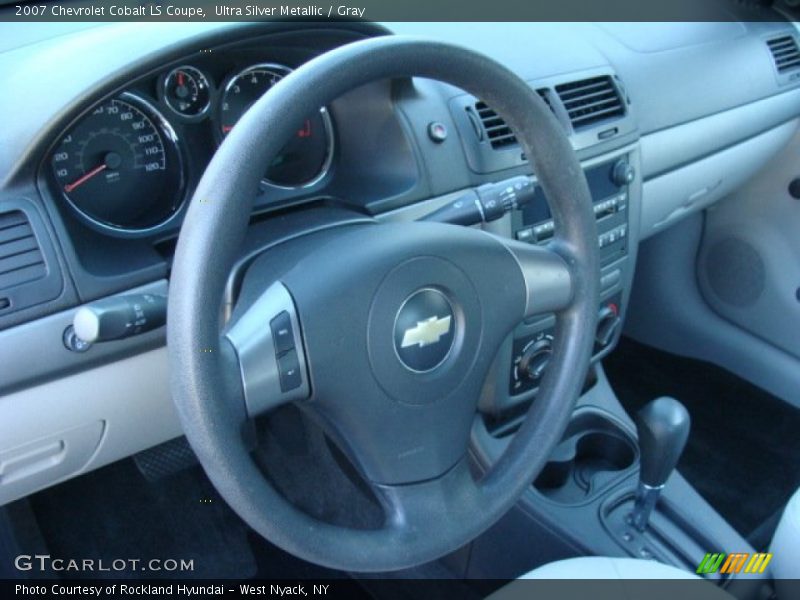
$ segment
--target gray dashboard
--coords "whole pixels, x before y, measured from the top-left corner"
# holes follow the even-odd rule
[[[132,289],[166,289],[180,217],[144,235],[126,235],[88,225],[60,196],[50,173],[50,154],[71,126],[106,99],[133,92],[154,104],[187,142],[187,199],[216,146],[207,126],[179,121],[160,103],[157,88],[165,73],[178,65],[191,64],[213,74],[218,89],[233,71],[251,63],[282,62],[294,67],[329,48],[368,36],[398,34],[431,37],[472,47],[506,64],[547,98],[587,169],[626,159],[636,172],[628,186],[630,230],[626,260],[609,265],[603,275],[620,272],[607,297],[627,303],[639,240],[720,199],[767,163],[796,132],[800,115],[800,71],[777,69],[768,41],[798,36],[795,26],[771,12],[752,22],[635,24],[463,23],[326,23],[31,25],[0,41],[0,68],[7,93],[0,95],[0,112],[11,116],[0,134],[0,213],[26,212],[46,259],[48,294],[34,296],[41,283],[25,283],[32,292],[0,288],[0,298],[36,297],[36,301],[0,308],[0,504],[180,435],[169,397],[163,331],[111,343],[77,356],[62,346],[61,336],[79,304]],[[527,163],[513,142],[495,147],[475,99],[454,88],[426,80],[381,82],[355,91],[328,108],[334,125],[334,166],[312,185],[289,191],[267,186],[257,206],[246,251],[252,253],[280,235],[282,225],[307,213],[309,223],[327,218],[408,219],[442,204],[466,188],[528,172]],[[572,85],[587,81],[610,86],[620,102],[608,116],[581,126],[565,103]],[[488,228],[499,235],[516,235],[515,223],[509,218]],[[449,133],[444,141],[430,138],[429,124],[442,124]]]

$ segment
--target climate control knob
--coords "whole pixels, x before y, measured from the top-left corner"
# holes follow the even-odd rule
[[[538,381],[543,375],[550,362],[552,355],[552,341],[548,338],[543,338],[533,343],[525,349],[520,359],[518,366],[518,370],[520,377],[533,381]]]

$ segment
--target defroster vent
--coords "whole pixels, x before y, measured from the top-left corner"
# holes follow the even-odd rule
[[[778,71],[780,73],[796,69],[800,67],[800,49],[794,36],[790,35],[779,37],[766,41]]]

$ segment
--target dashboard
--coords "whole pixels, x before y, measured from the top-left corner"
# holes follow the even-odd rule
[[[505,23],[275,23],[33,26],[23,39],[0,41],[0,70],[15,93],[0,96],[2,114],[16,115],[0,135],[0,294],[0,461],[62,443],[69,455],[11,480],[0,478],[0,504],[171,439],[181,434],[169,397],[163,329],[77,351],[64,340],[77,307],[95,300],[132,292],[166,294],[175,245],[186,209],[208,162],[250,105],[295,68],[331,48],[374,35],[413,34],[473,47],[510,67],[540,94],[563,127],[584,167],[593,197],[602,260],[600,322],[594,360],[612,351],[625,315],[640,241],[719,201],[771,160],[797,131],[800,120],[800,37],[795,26],[776,13],[751,15],[726,23],[599,24]],[[293,125],[295,134],[273,164],[266,165],[237,271],[245,270],[260,251],[301,229],[317,230],[340,222],[414,220],[485,184],[531,173],[511,129],[481,100],[440,82],[415,79],[378,82],[352,91]],[[543,315],[521,325],[497,358],[497,374],[480,406],[488,415],[506,412],[533,398],[554,332],[552,315]],[[546,199],[540,191],[531,205],[484,226],[491,233],[546,245],[553,232]],[[232,277],[226,309],[236,303],[236,278]],[[784,63],[794,47],[798,63]]]

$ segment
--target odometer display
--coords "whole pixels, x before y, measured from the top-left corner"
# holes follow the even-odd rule
[[[163,223],[179,210],[182,175],[179,157],[172,132],[158,114],[144,103],[128,95],[101,103],[74,126],[60,141],[50,160],[56,181],[67,199],[80,214],[95,224],[116,229],[133,231],[150,229]]]
[[[329,114],[323,109],[299,123],[295,134],[268,168],[265,177],[268,182],[286,187],[299,187],[308,185],[320,179],[326,172],[332,156],[332,129]],[[274,85],[290,72],[290,68],[274,64],[264,64],[250,67],[231,78],[225,87],[220,106],[220,132],[223,137],[230,131],[245,112]]]

